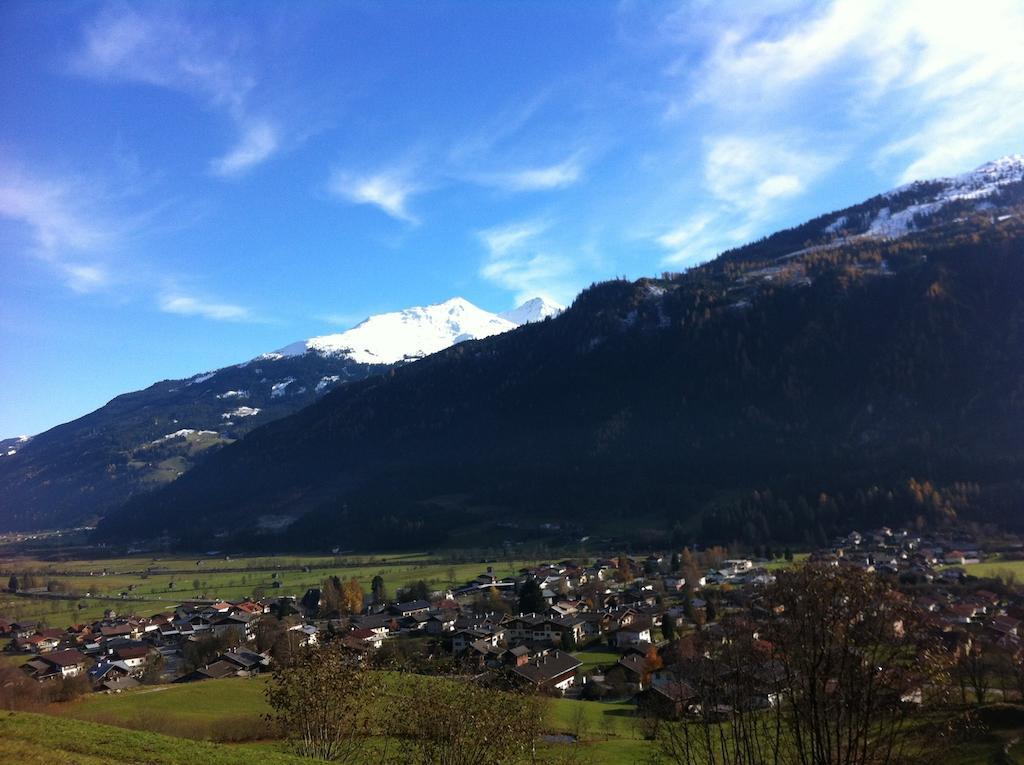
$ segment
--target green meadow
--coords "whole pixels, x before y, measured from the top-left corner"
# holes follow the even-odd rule
[[[75,599],[18,596],[0,592],[0,616],[11,619],[41,619],[51,626],[61,626],[100,618],[107,609],[144,616],[167,610],[185,599],[206,597],[238,600],[255,595],[301,595],[330,576],[358,579],[367,592],[374,577],[380,575],[389,593],[421,578],[434,590],[460,586],[485,571],[489,565],[498,577],[514,573],[521,567],[537,565],[537,560],[453,562],[423,553],[381,554],[336,557],[312,556],[248,557],[168,557],[135,556],[122,558],[55,562],[21,558],[0,559],[0,571],[5,580],[12,572],[19,575],[30,572],[40,587],[49,584],[56,593],[74,593]]]

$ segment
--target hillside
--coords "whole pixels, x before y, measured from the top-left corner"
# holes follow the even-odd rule
[[[258,426],[300,410],[334,388],[381,373],[396,363],[407,363],[461,341],[509,331],[521,323],[538,319],[528,313],[542,310],[557,312],[559,307],[530,301],[517,309],[522,315],[511,320],[480,309],[459,297],[434,305],[374,316],[345,332],[313,338],[235,365],[183,379],[158,382],[145,389],[120,395],[94,412],[30,438],[12,438],[0,442],[0,530],[67,527],[90,523],[131,498],[173,481],[225,445],[239,439]]]
[[[833,222],[853,212],[826,215],[797,231],[752,244],[684,274],[593,285],[558,318],[455,348],[338,390],[297,414],[258,429],[167,488],[131,503],[101,524],[98,535],[108,541],[165,534],[185,545],[232,544],[249,547],[402,546],[449,542],[468,529],[510,540],[552,523],[574,532],[662,538],[671,528],[681,538],[813,541],[852,525],[914,521],[939,524],[953,516],[1015,523],[1024,492],[1024,367],[1021,363],[1024,322],[1024,239],[1019,180],[1010,180],[946,214],[940,205],[895,236],[838,232]],[[920,205],[947,187],[936,181],[926,189],[902,201]],[[283,531],[260,529],[264,518],[295,520]],[[878,200],[863,208],[878,217]]]

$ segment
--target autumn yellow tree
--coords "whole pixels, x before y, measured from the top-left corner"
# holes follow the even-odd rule
[[[363,610],[364,594],[362,587],[358,580],[353,576],[343,584],[341,590],[341,608],[344,612],[351,613],[359,613]]]

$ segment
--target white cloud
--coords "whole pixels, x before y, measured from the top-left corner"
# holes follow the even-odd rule
[[[554,251],[550,245],[540,240],[550,225],[539,221],[525,221],[478,232],[478,236],[489,254],[480,268],[480,275],[485,279],[515,293],[515,301],[520,302],[539,296],[564,304],[574,295],[574,277],[575,265],[570,259]]]
[[[551,190],[565,188],[577,183],[583,177],[583,167],[578,154],[574,155],[562,162],[547,166],[521,169],[481,175],[475,177],[480,183],[510,191],[517,192]]]
[[[711,55],[692,75],[691,103],[707,105],[753,124],[807,123],[808,109],[846,121],[841,127],[848,136],[863,140],[884,136],[886,144],[878,155],[880,165],[896,165],[895,182],[958,173],[1015,146],[1024,132],[1024,6],[1017,0],[990,0],[981,4],[909,0],[896,4],[875,0],[838,0],[792,13],[784,19],[720,31]],[[672,111],[678,115],[687,112],[676,103]]]
[[[707,260],[727,248],[743,242],[772,220],[781,205],[803,193],[832,168],[837,158],[813,152],[802,147],[802,142],[793,135],[725,135],[706,139],[704,147],[703,183],[709,194],[705,202],[681,223],[655,234],[653,240],[667,252],[662,261],[667,265],[681,265]]]
[[[210,162],[211,172],[221,176],[236,175],[271,157],[280,145],[280,129],[266,118],[254,118],[249,102],[257,81],[242,61],[231,40],[198,23],[191,23],[166,6],[147,5],[142,12],[136,7],[110,6],[85,28],[82,46],[72,58],[72,69],[83,75],[100,79],[141,83],[191,94],[207,103],[210,108],[223,112],[235,123],[239,132],[238,144],[223,156]]]
[[[111,283],[111,278],[107,269],[101,265],[76,263],[70,263],[59,266],[65,274],[68,285],[72,290],[81,293],[88,293],[107,286]]]
[[[800,142],[791,136],[781,135],[743,136],[727,135],[707,139],[704,172],[705,183],[712,195],[747,216],[759,218],[765,215],[773,202],[799,194],[835,164],[831,158],[798,148]]]
[[[265,160],[274,153],[278,146],[278,134],[276,129],[267,122],[257,121],[247,126],[244,130],[238,145],[226,155],[211,162],[211,169],[216,175],[227,176],[238,174]]]
[[[368,204],[376,206],[393,218],[412,224],[418,223],[418,219],[407,210],[408,199],[422,189],[405,174],[395,171],[388,171],[358,177],[339,170],[333,173],[328,185],[329,191],[337,197],[356,204]]]
[[[166,313],[188,316],[198,316],[209,319],[224,321],[253,321],[253,316],[250,310],[242,306],[232,304],[213,302],[191,296],[180,294],[170,294],[162,297],[159,301],[160,310]]]
[[[88,190],[73,179],[41,180],[5,168],[0,170],[0,216],[16,221],[26,226],[33,240],[32,254],[48,264],[77,292],[91,292],[108,285],[111,280],[108,269],[101,261],[120,243],[125,233],[124,226],[104,215],[98,210]]]

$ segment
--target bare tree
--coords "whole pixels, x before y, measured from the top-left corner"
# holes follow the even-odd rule
[[[329,642],[316,649],[307,649],[297,654],[289,664],[276,669],[266,691],[268,703],[275,712],[269,717],[279,728],[292,748],[303,756],[346,763],[362,761],[365,748],[369,740],[379,681],[374,681],[357,656],[345,650],[341,642]]]
[[[806,566],[784,574],[763,594],[761,614],[773,614],[756,620],[749,613],[724,620],[717,631],[700,636],[702,643],[691,657],[674,658],[665,672],[654,712],[661,719],[648,728],[664,756],[672,762],[717,765],[887,765],[921,760],[927,748],[940,740],[935,734],[925,740],[910,722],[915,716],[928,721],[930,734],[943,732],[941,716],[933,712],[942,700],[940,690],[948,687],[948,660],[907,598],[867,572]]]
[[[545,709],[544,700],[535,694],[504,691],[483,687],[469,680],[405,675],[394,693],[389,696],[393,717],[388,727],[398,737],[399,759],[404,763],[431,765],[474,765],[486,762],[511,763],[531,758],[536,740],[541,730]]]

